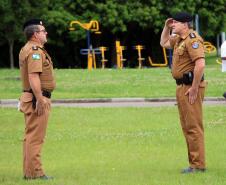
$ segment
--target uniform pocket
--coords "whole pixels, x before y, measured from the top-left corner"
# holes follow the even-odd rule
[[[32,93],[24,92],[19,99],[20,101],[20,105],[19,110],[25,114],[28,114],[33,112],[34,110],[32,107],[32,101],[33,95]]]
[[[201,82],[199,86],[199,92],[201,96],[202,101],[204,101],[204,97],[205,91],[206,88],[208,83],[207,84],[207,80],[206,82],[205,80]]]
[[[178,51],[178,55],[183,55],[184,53],[184,48],[179,48],[181,49],[178,49],[177,53]]]
[[[205,81],[200,82],[200,83],[199,87],[202,88],[208,87],[207,86],[208,82],[204,80]]]
[[[43,66],[45,66],[45,67],[50,65],[50,63],[48,59],[46,58],[47,59],[43,62]]]

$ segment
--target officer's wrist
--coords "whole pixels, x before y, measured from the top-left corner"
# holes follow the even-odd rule
[[[37,102],[38,101],[42,101],[43,99],[43,98],[42,94],[38,94],[40,95],[36,95]]]
[[[193,85],[192,83],[192,89],[197,90],[198,90],[199,85],[198,87],[198,85]]]

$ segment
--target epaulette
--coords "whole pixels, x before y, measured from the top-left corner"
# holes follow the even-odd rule
[[[32,46],[33,51],[34,50],[38,50],[38,46]]]
[[[193,32],[189,34],[190,38],[196,38],[195,32],[194,34]]]

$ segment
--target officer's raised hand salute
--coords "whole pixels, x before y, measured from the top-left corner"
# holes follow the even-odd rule
[[[176,96],[178,108],[180,116],[180,121],[187,145],[188,153],[189,167],[182,170],[182,173],[204,172],[206,168],[205,163],[204,136],[203,122],[202,109],[202,102],[203,102],[206,83],[204,80],[205,56],[204,53],[203,40],[192,28],[192,16],[185,12],[181,12],[170,18],[168,18],[165,23],[161,36],[160,44],[162,47],[174,49],[173,50],[172,75],[175,80],[177,85],[176,90]]]
[[[160,42],[161,46],[165,47],[166,48],[170,48],[170,46],[169,39],[171,35],[170,35],[173,23],[173,19],[171,18],[167,18],[169,19],[166,19],[164,27],[161,35],[161,39]]]
[[[33,179],[42,179],[47,180],[53,178],[48,176],[47,176],[43,170],[41,162],[41,150],[44,140],[50,111],[51,103],[51,94],[55,87],[55,81],[53,73],[53,64],[51,58],[47,52],[44,48],[44,45],[47,41],[47,32],[43,24],[42,20],[37,19],[33,19],[26,22],[23,27],[24,33],[28,41],[25,45],[21,50],[19,56],[20,68],[22,84],[22,94],[20,98],[20,111],[24,113],[25,121],[25,130],[23,146],[23,171],[24,179],[28,180]]]

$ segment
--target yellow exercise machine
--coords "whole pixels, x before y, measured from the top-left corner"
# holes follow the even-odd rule
[[[212,43],[205,41],[204,44],[204,49],[205,53],[212,54],[210,53],[215,53],[216,52],[216,48]],[[220,58],[218,59],[216,59],[216,63],[220,64],[221,66],[222,62]]]
[[[77,24],[81,27],[87,31],[87,48],[85,49],[81,49],[80,52],[81,54],[86,55],[87,55],[88,65],[87,65],[89,70],[91,70],[93,67],[96,68],[96,63],[95,54],[100,54],[99,48],[92,48],[90,33],[90,31],[91,31],[98,34],[100,33],[99,30],[99,22],[95,20],[92,20],[88,23],[82,23],[79,21],[71,21],[70,24],[69,30],[71,31],[75,31],[75,25]]]
[[[164,63],[154,63],[151,58],[152,57],[148,56],[148,59],[151,66],[158,67],[166,67],[168,64],[169,63],[167,57],[166,53],[166,49],[165,48],[161,48],[163,49]]]
[[[169,63],[166,52],[166,50],[164,47],[163,49],[164,63],[161,64],[157,63],[153,63],[152,59],[150,58],[152,57],[148,57],[149,62],[151,66],[162,67],[164,67],[168,65]],[[216,52],[216,47],[209,42],[204,42],[204,49],[205,53],[212,53]],[[217,61],[217,63],[220,63],[220,61]]]
[[[72,31],[76,30],[75,29],[74,24],[77,24],[83,28],[83,29],[88,30],[95,32],[100,33],[99,30],[99,22],[95,20],[92,20],[88,23],[82,23],[78,21],[71,21],[70,24],[69,30]]]
[[[209,42],[206,41],[202,44],[204,44],[204,49],[205,53],[210,53],[208,54],[216,52],[216,47]]]
[[[217,58],[219,59],[216,59],[216,63],[218,63],[218,64],[222,65],[222,62],[221,58]]]
[[[138,52],[138,56],[139,68],[140,70],[142,67],[142,61],[146,60],[144,59],[146,58],[142,58],[141,55],[141,50],[145,49],[146,48],[142,45],[136,45],[135,47],[134,45],[134,50],[135,48]]]
[[[127,49],[126,48],[125,46],[121,46],[120,43],[120,42],[118,39],[116,42],[116,54],[117,64],[117,68],[122,69],[123,67],[123,62],[127,60],[123,58],[123,50]]]
[[[101,53],[101,57],[102,69],[106,68],[105,67],[105,63],[109,60],[105,59],[105,52],[107,49],[107,47],[102,46],[100,47],[99,48],[99,49]]]

